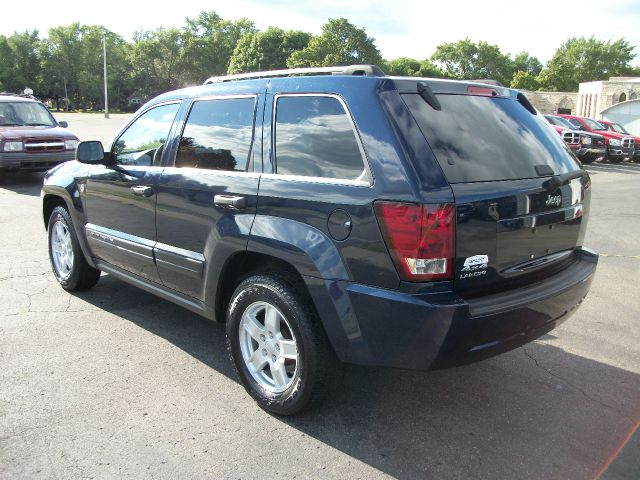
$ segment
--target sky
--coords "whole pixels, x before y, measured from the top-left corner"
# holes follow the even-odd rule
[[[27,6],[15,1],[4,1],[0,13],[0,34],[9,35],[13,32],[36,29],[44,36],[49,28],[75,21],[85,24],[99,24],[129,39],[136,30],[161,27],[183,26],[185,17],[194,18],[202,10],[214,10],[225,19],[250,18],[261,31],[269,26],[320,33],[322,24],[331,18],[344,17],[357,26],[365,28],[368,35],[373,37],[384,58],[390,59],[406,56],[421,59],[430,57],[441,42],[453,42],[468,37],[476,42],[482,40],[498,45],[503,52],[514,54],[524,50],[546,62],[563,41],[574,36],[594,36],[601,40],[613,40],[623,37],[636,47],[633,65],[640,65],[640,0],[518,1],[481,1],[459,0],[431,2],[427,0],[244,0],[220,1],[182,0],[169,2],[136,0],[59,0],[52,9],[50,0],[30,0]]]

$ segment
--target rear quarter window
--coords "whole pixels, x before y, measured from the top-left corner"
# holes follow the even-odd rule
[[[429,144],[449,182],[454,183],[507,180],[539,177],[535,166],[549,165],[555,174],[565,173],[579,168],[559,136],[540,115],[533,115],[514,99],[463,95],[437,95],[442,108],[439,112],[431,107],[417,94],[401,94],[404,100]]]

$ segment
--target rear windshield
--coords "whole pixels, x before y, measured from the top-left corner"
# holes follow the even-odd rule
[[[540,115],[533,115],[514,99],[459,95],[437,95],[442,108],[439,112],[430,106],[417,94],[402,94],[403,98],[423,133],[450,183],[506,180],[538,177],[536,166],[548,165],[556,175],[579,169],[560,137]]]

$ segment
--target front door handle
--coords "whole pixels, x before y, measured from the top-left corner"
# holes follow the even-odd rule
[[[236,209],[242,209],[246,207],[246,199],[244,196],[222,195],[214,195],[214,204],[219,207],[229,208]]]
[[[131,190],[133,194],[139,196],[149,197],[154,194],[153,189],[151,186],[150,186],[132,186]]]

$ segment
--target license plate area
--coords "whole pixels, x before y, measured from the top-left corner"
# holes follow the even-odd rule
[[[512,268],[525,262],[575,248],[579,234],[582,217],[582,205],[578,204],[567,208],[541,214],[502,220],[497,222],[497,271],[501,273],[518,271]]]

